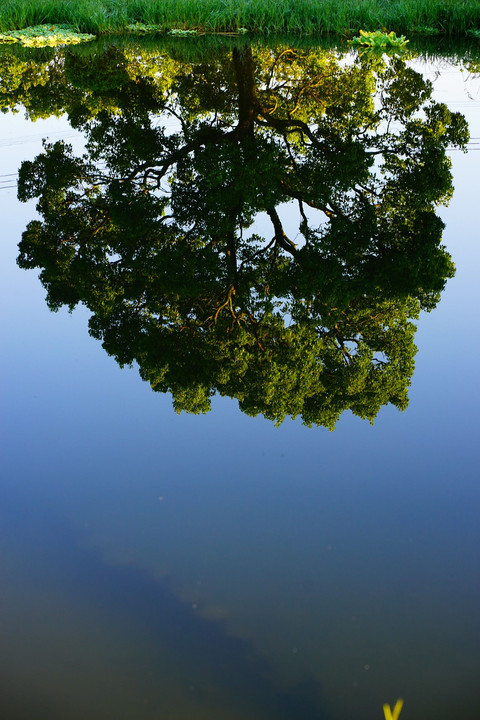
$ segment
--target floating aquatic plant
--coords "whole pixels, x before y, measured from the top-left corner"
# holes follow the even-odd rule
[[[0,43],[20,43],[25,46],[30,47],[37,47],[54,46],[70,44],[76,44],[89,41],[96,39],[94,35],[78,32],[68,25],[56,25],[38,25],[17,30],[0,33]]]
[[[426,36],[435,36],[440,35],[442,31],[438,28],[426,26],[417,26],[419,27],[415,27],[412,31],[416,34],[418,34]]]
[[[159,33],[164,32],[164,28],[160,25],[156,24],[146,24],[138,22],[131,24],[127,24],[126,28],[128,32],[137,34],[141,35]]]
[[[177,29],[172,29],[168,31],[169,36],[170,35],[178,36],[182,37],[195,35],[199,34],[197,30]]]
[[[369,49],[385,51],[392,50],[403,50],[409,41],[402,35],[398,37],[395,32],[388,33],[381,31],[368,32],[366,31],[360,30],[360,35],[354,38],[349,42],[354,46]]]
[[[241,35],[246,33],[249,31],[247,29],[242,27],[235,30],[229,31],[208,31],[192,29],[170,29],[167,34],[179,37],[186,37],[194,35],[206,35],[204,34],[215,35],[230,36]]]
[[[468,36],[473,37],[479,40],[480,40],[480,30],[476,29],[469,29],[471,30],[467,30],[466,33]]]

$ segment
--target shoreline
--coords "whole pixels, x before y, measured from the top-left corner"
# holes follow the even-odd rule
[[[367,31],[383,30],[426,36],[464,36],[470,34],[480,37],[480,2],[476,0],[363,0],[248,0],[111,0],[78,0],[74,3],[69,0],[6,0],[0,8],[0,32],[20,29],[41,24],[68,24],[80,32],[101,35],[125,33],[129,25],[138,23],[156,27],[158,32],[174,29],[207,32],[235,32],[240,29],[255,34],[288,33],[305,36],[354,35],[361,29]]]

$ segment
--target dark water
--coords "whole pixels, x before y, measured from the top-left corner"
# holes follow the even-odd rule
[[[77,155],[83,151],[82,133],[72,130],[65,118],[24,119],[24,111],[1,117],[2,317],[2,470],[0,513],[0,713],[2,720],[108,718],[363,720],[382,717],[382,704],[405,698],[401,719],[468,720],[476,715],[480,666],[478,430],[478,240],[477,195],[480,98],[478,80],[457,61],[438,58],[410,63],[434,82],[434,99],[467,116],[471,133],[467,155],[450,148],[454,194],[449,206],[437,209],[446,224],[443,240],[457,267],[434,311],[420,314],[415,340],[418,349],[407,408],[402,413],[389,402],[380,409],[373,425],[345,411],[332,432],[288,418],[278,427],[263,417],[240,413],[236,398],[214,396],[209,414],[174,413],[170,394],[152,392],[134,367],[121,369],[86,330],[90,311],[83,307],[50,313],[37,271],[24,271],[15,265],[21,233],[36,214],[35,201],[17,202],[14,176],[22,162],[39,154],[41,137],[71,142]],[[117,58],[107,87],[79,81],[70,64],[69,81],[93,107],[100,91],[112,107],[120,102],[113,78],[126,71]],[[62,63],[58,63],[56,101],[78,110],[78,95],[60,95]],[[19,97],[37,110],[47,104],[49,84],[43,92]],[[287,235],[295,236],[294,221],[286,205],[280,213]],[[198,59],[189,66],[187,77],[211,77]],[[272,231],[263,215],[254,227],[270,239]]]

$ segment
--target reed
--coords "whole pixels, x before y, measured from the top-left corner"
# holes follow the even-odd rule
[[[128,24],[139,22],[158,25],[164,28],[194,28],[211,31],[227,31],[243,27],[254,33],[286,32],[300,34],[340,34],[357,33],[360,28],[367,30],[386,29],[402,33],[426,32],[435,30],[447,35],[463,35],[468,30],[480,30],[480,0],[3,0],[0,4],[0,31],[11,30],[44,23],[67,23],[82,32],[90,32],[98,35],[123,32]]]

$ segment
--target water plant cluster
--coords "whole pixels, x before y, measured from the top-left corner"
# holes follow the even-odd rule
[[[95,34],[79,33],[67,25],[49,25],[38,25],[20,30],[7,31],[0,34],[0,43],[19,43],[27,47],[43,47],[47,46],[54,47],[59,45],[76,44],[83,42],[87,42],[95,39]]]
[[[360,28],[369,31],[388,28],[398,33],[433,32],[449,35],[464,35],[469,31],[478,31],[480,27],[480,3],[476,0],[367,0],[279,0],[270,3],[263,0],[150,0],[28,0],[2,0],[0,7],[0,32],[44,24],[66,24],[83,33],[103,34],[125,32],[129,26],[139,23],[167,31],[173,29],[211,31],[230,31],[245,28],[254,33],[287,32],[302,34],[317,34],[340,33],[356,36]]]
[[[404,49],[409,41],[402,34],[399,38],[394,31],[388,33],[381,31],[369,32],[360,30],[360,35],[351,40],[351,44],[356,47],[383,51]]]

